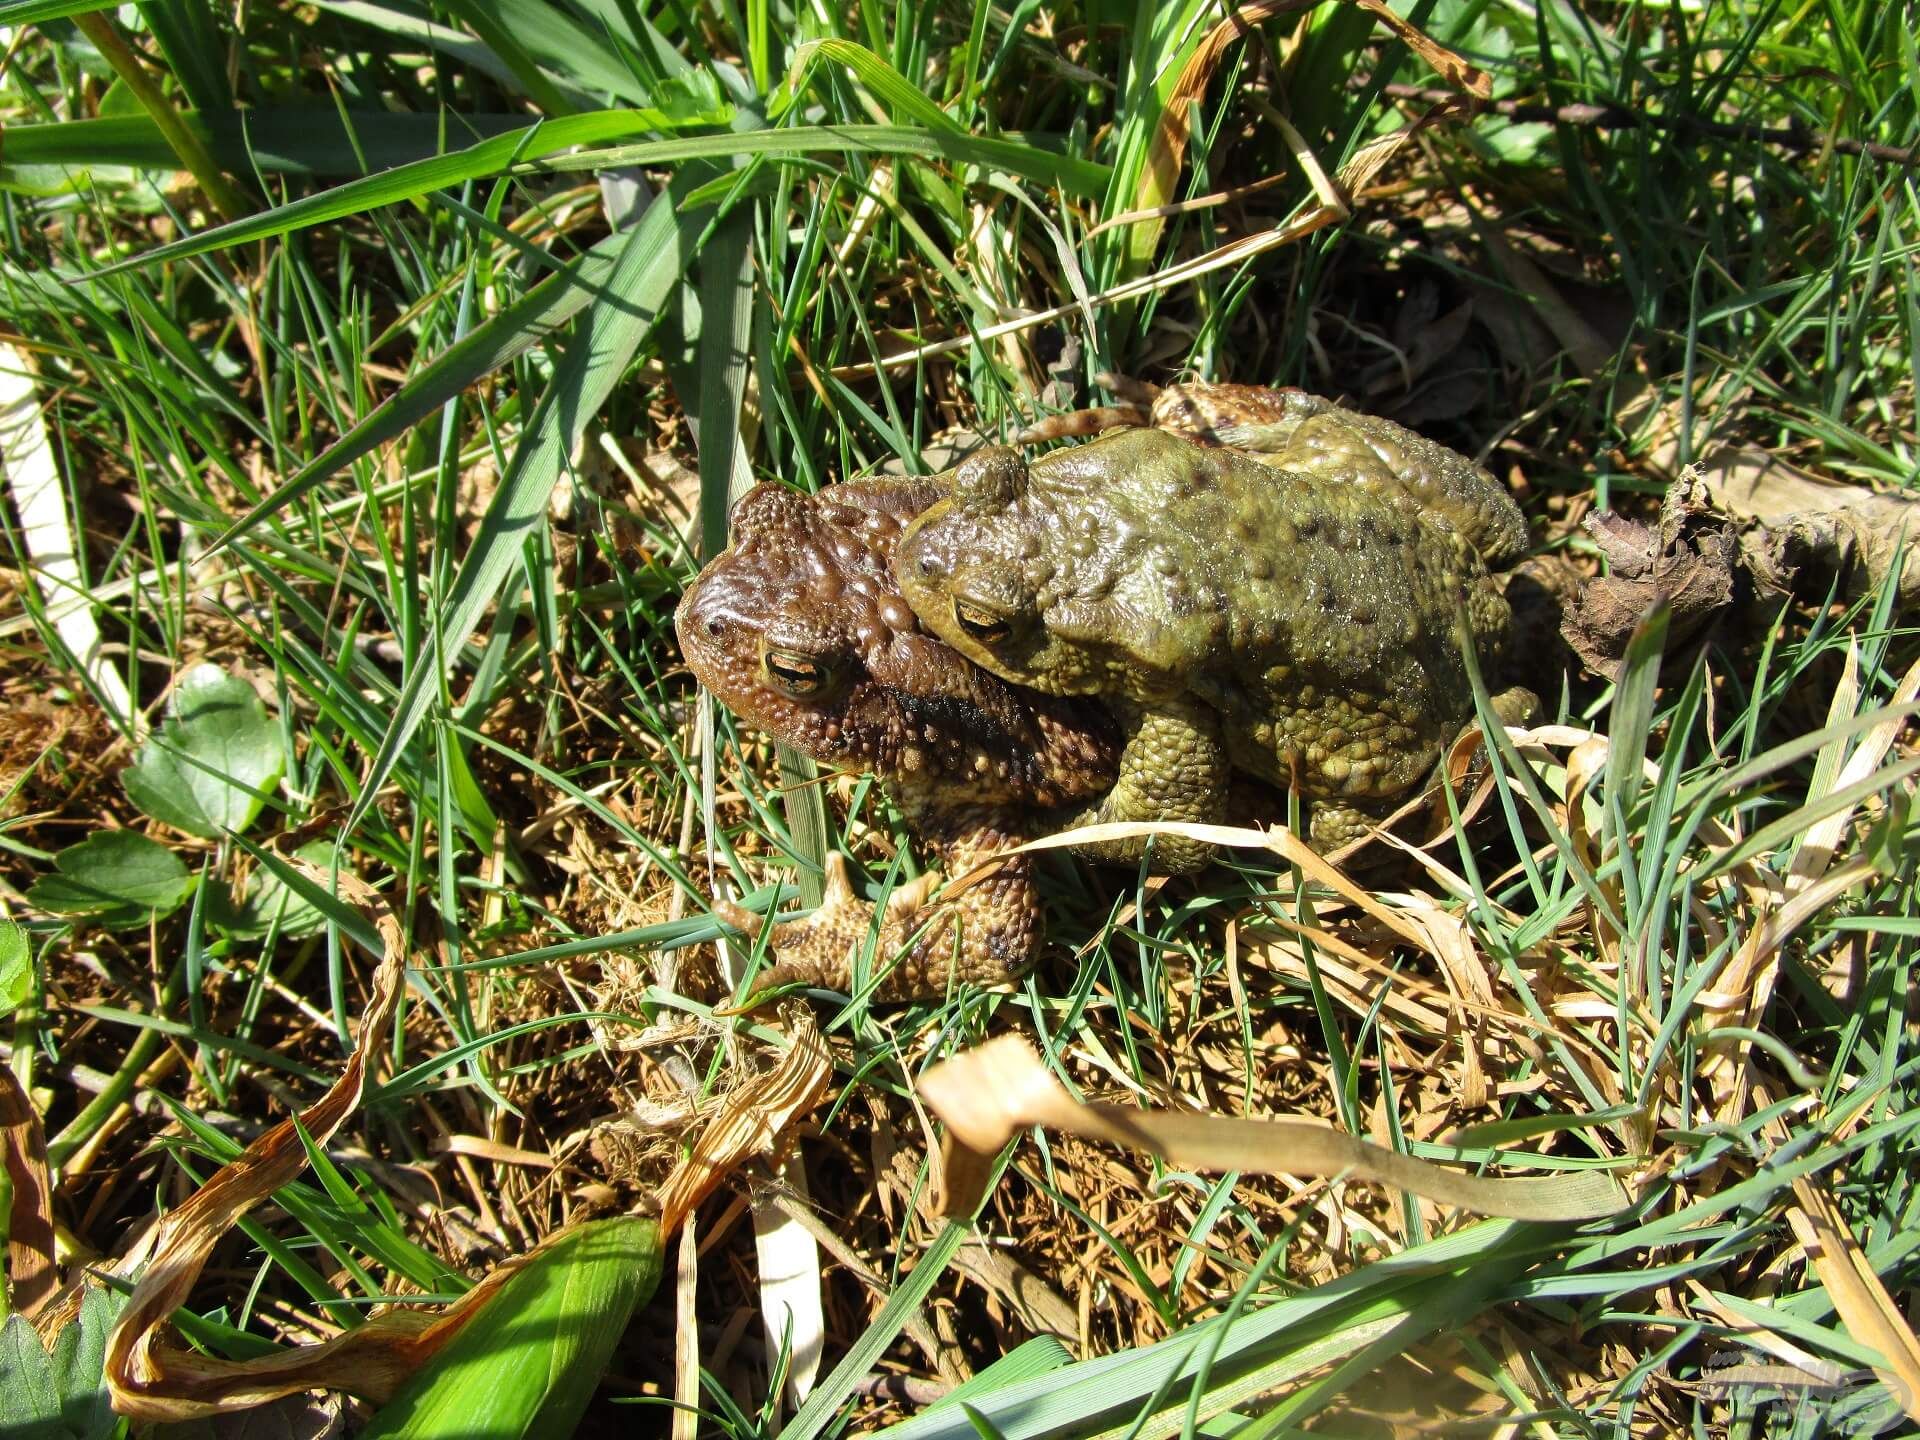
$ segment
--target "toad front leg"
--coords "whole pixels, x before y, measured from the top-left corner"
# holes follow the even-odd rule
[[[1034,856],[1003,854],[1017,839],[987,822],[965,830],[945,848],[943,859],[956,882],[942,886],[942,876],[932,871],[897,889],[878,907],[854,893],[845,858],[837,853],[828,860],[826,894],[821,906],[805,918],[776,922],[769,946],[776,962],[754,979],[751,998],[737,1010],[753,1009],[773,988],[794,984],[852,992],[862,955],[871,955],[870,973],[878,978],[868,998],[882,1003],[937,998],[961,982],[985,988],[1006,987],[1036,961],[1043,937],[1043,914],[1034,881]],[[756,937],[767,921],[723,901],[714,910],[730,923]],[[969,873],[999,856],[993,869]]]
[[[1226,819],[1230,768],[1222,739],[1218,713],[1205,704],[1183,696],[1145,706],[1115,706],[1128,735],[1113,788],[1060,827],[1064,829],[1105,823],[1168,821],[1218,825]],[[1152,836],[1152,870],[1165,874],[1191,874],[1205,868],[1214,857],[1215,847],[1179,836]],[[1147,836],[1075,846],[1081,857],[1100,863],[1137,866],[1148,850]]]

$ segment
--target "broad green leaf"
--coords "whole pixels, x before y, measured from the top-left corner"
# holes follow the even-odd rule
[[[279,852],[255,844],[242,835],[235,839],[238,847],[253,858],[262,871],[272,875],[279,884],[321,915],[324,921],[337,926],[342,934],[370,951],[377,951],[382,942],[373,926],[358,908],[341,900],[335,892],[337,887],[323,886]],[[322,871],[330,874],[335,863],[346,864],[346,859],[328,846],[318,850],[301,849],[302,856],[315,856]]]
[[[124,1298],[94,1282],[83,1291],[78,1316],[60,1329],[49,1353],[32,1323],[21,1315],[10,1316],[0,1328],[0,1433],[8,1440],[102,1440],[115,1432],[120,1419],[112,1410],[103,1377],[105,1346],[108,1332],[125,1303]]]
[[[120,1421],[112,1409],[103,1377],[107,1335],[126,1304],[127,1297],[98,1283],[88,1283],[82,1295],[78,1317],[63,1327],[56,1337],[50,1357],[51,1374],[60,1400],[61,1415],[67,1434],[78,1440],[103,1440],[114,1433]]]
[[[7,1418],[6,1434],[19,1440],[69,1440],[61,1413],[51,1362],[33,1325],[22,1315],[13,1314],[0,1327],[0,1410]]]
[[[571,1434],[635,1308],[654,1293],[662,1270],[662,1245],[657,1223],[650,1218],[627,1216],[585,1223],[535,1252],[395,1397],[380,1409],[359,1440],[462,1440],[476,1436],[505,1440],[524,1436],[563,1437]]]
[[[247,939],[262,937],[272,932],[288,937],[299,937],[315,933],[325,926],[326,918],[310,899],[285,883],[275,871],[264,866],[255,868],[248,878],[245,893],[236,903],[224,887],[215,887],[209,908],[211,924],[231,937]],[[331,841],[315,839],[295,850],[295,857],[323,869],[331,864],[335,850]]]
[[[24,1004],[31,991],[33,974],[32,957],[27,933],[16,922],[0,918],[0,1018]]]
[[[107,830],[55,855],[56,873],[37,880],[26,893],[30,904],[58,915],[95,918],[112,929],[148,924],[149,917],[168,915],[189,897],[196,881],[182,861],[163,845],[131,830]]]
[[[188,833],[212,840],[247,829],[285,768],[281,734],[250,685],[210,664],[194,665],[179,681],[172,695],[168,721],[142,745],[133,764],[121,774],[126,793],[145,814]]]
[[[545,523],[548,500],[581,435],[602,406],[679,283],[705,219],[679,211],[685,190],[708,176],[691,168],[677,176],[626,235],[605,287],[585,313],[528,425],[454,580],[430,641],[410,667],[391,722],[345,829],[351,830],[401,757],[441,690],[444,671],[455,651],[475,629],[520,559],[531,532]]]

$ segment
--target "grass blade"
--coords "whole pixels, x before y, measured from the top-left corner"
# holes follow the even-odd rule
[[[607,294],[607,281],[625,247],[625,234],[604,237],[570,266],[546,280],[456,341],[326,450],[232,524],[216,541],[217,548],[246,533],[269,515],[285,508],[335,473],[421,423],[473,383],[534,347],[596,298]]]
[[[561,1233],[514,1270],[452,1340],[361,1431],[362,1440],[513,1440],[526,1435],[563,1436],[571,1434],[635,1308],[652,1295],[662,1271],[662,1246],[657,1223],[649,1218],[626,1216],[583,1224]]]
[[[517,163],[584,145],[682,125],[723,123],[726,116],[710,114],[671,116],[653,109],[603,111],[563,117],[496,136],[453,153],[402,165],[242,220],[198,233],[91,272],[98,279],[126,270],[205,253],[287,233],[504,172]]]
[[[588,309],[534,415],[454,581],[427,651],[414,657],[393,718],[344,831],[353,830],[428,712],[446,671],[452,648],[472,632],[519,560],[528,531],[544,522],[547,501],[579,438],[607,398],[679,283],[704,217],[683,215],[677,203],[692,174],[677,178],[625,237],[604,289]]]

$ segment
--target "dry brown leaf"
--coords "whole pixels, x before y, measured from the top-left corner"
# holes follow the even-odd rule
[[[31,1319],[57,1288],[58,1276],[45,1141],[40,1118],[10,1066],[0,1062],[0,1153],[12,1191],[7,1238],[7,1271],[2,1283],[12,1307]]]
[[[1563,611],[1561,634],[1592,671],[1614,678],[1633,627],[1655,602],[1664,600],[1671,606],[1670,650],[1731,612],[1739,595],[1750,593],[1764,602],[1796,592],[1819,600],[1836,580],[1845,595],[1866,594],[1891,580],[1898,612],[1920,607],[1920,501],[1823,479],[1753,447],[1722,446],[1697,465],[1683,467],[1665,497],[1657,527],[1607,512],[1589,515],[1584,525],[1609,565],[1610,573],[1587,584]]]
[[[1568,644],[1593,673],[1617,680],[1629,642],[1640,622],[1659,602],[1669,606],[1668,650],[1672,654],[1706,631],[1728,611],[1735,599],[1736,536],[1696,473],[1688,471],[1667,491],[1657,526],[1649,526],[1610,511],[1589,514],[1584,526],[1609,564],[1609,573],[1591,580],[1564,610],[1561,633]]]
[[[1491,97],[1491,80],[1487,74],[1454,52],[1440,45],[1395,12],[1382,0],[1352,0],[1371,13],[1403,43],[1423,60],[1451,86],[1483,101]]]
[[[1696,468],[1715,505],[1745,528],[1741,536],[1741,560],[1758,579],[1777,589],[1791,589],[1805,574],[1823,586],[1827,577],[1838,576],[1849,595],[1864,593],[1880,586],[1897,563],[1896,596],[1901,611],[1920,607],[1920,502],[1906,495],[1880,493],[1803,470],[1766,451],[1747,445],[1726,445],[1706,455]]]
[[[668,1234],[739,1165],[750,1158],[775,1158],[784,1147],[792,1121],[816,1107],[832,1079],[831,1059],[809,1008],[798,1004],[783,1012],[790,1022],[790,1046],[776,1067],[734,1091],[695,1145],[657,1192],[663,1234]]]
[[[1319,1177],[1356,1176],[1478,1213],[1544,1221],[1575,1221],[1612,1215],[1627,1205],[1627,1194],[1614,1177],[1600,1170],[1510,1179],[1486,1179],[1425,1162],[1333,1130],[1317,1120],[1288,1116],[1265,1120],[1078,1102],[1065,1091],[1024,1038],[1005,1034],[931,1068],[920,1079],[921,1095],[949,1128],[943,1152],[945,1175],[940,1212],[951,1217],[972,1214],[983,1198],[995,1155],[1018,1132],[1035,1125],[1145,1151],[1178,1168]]]

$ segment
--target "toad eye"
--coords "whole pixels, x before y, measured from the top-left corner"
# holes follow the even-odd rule
[[[965,600],[956,598],[953,605],[955,621],[961,630],[970,637],[984,644],[996,644],[1006,639],[1011,632],[1011,626],[1006,619]]]
[[[830,668],[815,658],[795,651],[770,649],[763,655],[763,668],[772,686],[792,699],[804,700],[816,697],[825,690],[831,677]]]

